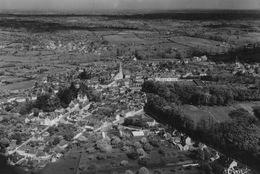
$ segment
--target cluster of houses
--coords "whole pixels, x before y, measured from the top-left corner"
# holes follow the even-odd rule
[[[101,55],[102,51],[107,51],[108,49],[108,47],[104,45],[99,47],[89,40],[85,41],[81,41],[76,43],[77,42],[64,42],[60,41],[60,40],[56,42],[52,40],[48,42],[47,42],[45,47],[46,47],[47,50],[56,50],[61,51],[83,53],[96,53],[97,55]]]
[[[260,74],[260,64],[252,64],[254,65],[239,62],[237,61],[234,65],[233,70],[233,74],[250,74],[254,76],[258,76],[259,78]]]
[[[232,161],[227,169],[225,169],[224,173],[227,174],[246,174],[250,172],[250,170],[248,168],[244,167],[239,167],[238,163],[236,161]]]

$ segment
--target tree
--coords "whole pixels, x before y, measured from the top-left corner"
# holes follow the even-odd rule
[[[138,60],[142,60],[143,58],[143,54],[142,56],[138,50],[135,50],[134,55]]]
[[[72,100],[76,98],[78,93],[78,92],[77,88],[76,90],[73,84],[70,84],[72,85],[68,88],[66,88],[60,89],[58,93],[57,92],[57,97],[58,97],[61,103],[61,106],[65,108],[68,107],[68,106]]]
[[[127,157],[130,159],[134,160],[138,159],[139,155],[135,152],[129,152],[131,153],[127,153]]]
[[[135,126],[143,128],[148,128],[148,124],[145,122],[144,122],[142,118],[126,118],[124,121],[123,125],[127,126],[131,125],[129,126]]]
[[[222,165],[217,163],[213,163],[211,166],[213,170],[214,174],[223,174],[224,170],[224,166],[222,166]]]
[[[87,73],[85,69],[84,70],[84,71],[79,74],[79,78],[82,80],[87,80],[92,78],[92,74],[91,73]]]
[[[90,101],[99,102],[101,101],[101,93],[100,93],[97,91],[93,89],[91,89],[87,92],[87,96]]]
[[[198,160],[204,161],[205,159],[205,154],[204,150],[199,149],[197,152],[196,157]]]
[[[260,122],[260,106],[256,106],[258,107],[254,107],[253,109],[255,117],[257,117]]]
[[[157,86],[155,82],[151,81],[145,81],[142,86],[142,92],[149,93],[155,93],[156,95],[157,91]]]
[[[181,60],[182,58],[182,54],[181,56],[180,52],[177,52],[175,56],[175,58]]]
[[[147,166],[150,159],[146,157],[140,157],[138,160],[138,164],[142,166]],[[139,171],[138,173],[140,173]],[[149,174],[149,173],[148,172],[148,174]]]
[[[60,99],[57,97],[53,95],[47,94],[45,95],[44,95],[37,97],[37,99],[34,106],[39,109],[44,111],[45,112],[51,112],[60,107],[61,106]]]
[[[203,92],[198,90],[199,91],[194,92],[194,94],[192,94],[191,99],[191,103],[195,105],[207,105],[207,97]]]
[[[149,142],[152,146],[156,147],[160,147],[160,140],[157,138],[153,136],[150,136],[149,138]]]
[[[195,121],[191,119],[193,118],[187,117],[186,116],[184,120],[183,118],[183,126],[187,132],[191,133],[195,132],[193,131],[196,130],[196,126],[194,122]]]
[[[213,174],[213,170],[211,166],[207,163],[202,163],[201,166],[202,171],[206,174]]]
[[[90,87],[89,88],[86,84],[82,83],[80,85],[80,89],[76,91],[76,95],[75,99],[79,93],[83,95],[87,95],[88,99],[91,101],[97,102],[101,101],[101,93],[100,93],[94,89]]]
[[[145,167],[143,167],[138,170],[138,174],[150,174],[150,171]]]
[[[154,148],[148,143],[147,143],[143,145],[143,149],[147,152],[149,152]]]
[[[115,136],[113,137],[112,137],[111,141],[111,145],[115,147],[119,147],[120,143],[121,143],[121,139],[119,137]]]
[[[63,134],[64,139],[67,141],[71,141],[74,135],[73,134],[71,131],[65,131]]]
[[[209,105],[213,106],[216,105],[217,105],[217,97],[215,95],[211,95],[209,101]]]
[[[10,143],[10,140],[6,138],[1,138],[0,141],[0,152],[5,152],[6,147],[8,147]]]
[[[40,110],[37,108],[33,108],[32,110],[33,116],[37,117],[39,114]]]
[[[23,115],[30,113],[31,111],[34,107],[34,103],[30,101],[26,102],[21,106],[21,107],[19,111],[20,114]]]
[[[19,145],[22,143],[22,138],[20,133],[14,133],[11,137],[10,139],[12,139],[16,140],[16,144]]]
[[[122,56],[122,50],[118,48],[116,50],[116,56]]]
[[[56,145],[60,143],[60,141],[59,137],[55,137],[52,142],[52,145],[56,146]]]

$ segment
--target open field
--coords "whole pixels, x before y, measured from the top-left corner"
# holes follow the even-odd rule
[[[184,114],[186,115],[195,122],[195,126],[196,125],[202,120],[211,120],[215,122],[222,122],[226,121],[230,119],[228,115],[229,112],[232,111],[232,108],[228,107],[198,107],[191,105],[184,105],[183,108]]]
[[[11,90],[17,90],[28,89],[33,87],[35,82],[36,81],[32,80],[31,81],[15,82],[12,84],[6,85],[2,88],[4,89]]]
[[[242,108],[246,110],[253,115],[254,115],[253,111],[253,107],[258,106],[260,105],[260,102],[247,102],[243,103],[240,103],[234,104],[230,106],[200,106],[200,107],[192,105],[183,105],[183,110],[185,115],[192,119],[196,125],[202,120],[210,120],[213,122],[219,122],[217,123],[229,121],[231,119],[229,115],[230,112],[240,108]]]

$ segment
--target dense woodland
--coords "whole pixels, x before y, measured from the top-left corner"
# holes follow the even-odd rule
[[[142,90],[147,93],[147,102],[145,106],[145,112],[152,116],[160,122],[167,124],[177,129],[186,133],[193,138],[212,146],[226,154],[258,168],[257,164],[260,160],[260,123],[258,119],[260,111],[259,107],[254,108],[255,117],[247,111],[243,109],[235,110],[229,113],[230,121],[217,123],[209,119],[202,119],[199,123],[195,124],[191,116],[185,115],[180,104],[211,105],[226,105],[236,101],[255,100],[259,100],[259,91],[251,90],[223,87],[208,87],[204,89],[193,86],[188,86],[177,84],[165,84],[153,82],[145,82]],[[204,93],[207,93],[208,99],[207,101]]]
[[[253,63],[258,63],[260,62],[259,55],[260,51],[260,47],[258,45],[257,47],[249,48],[244,47],[240,47],[235,49],[230,50],[226,53],[222,54],[213,55],[209,57],[212,60],[216,62],[235,62],[238,58],[240,62]]]

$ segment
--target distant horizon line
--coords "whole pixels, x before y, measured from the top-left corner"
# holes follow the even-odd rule
[[[231,8],[224,9],[220,8],[193,8],[169,9],[155,9],[157,8],[151,9],[146,8],[140,9],[107,9],[98,8],[94,9],[0,9],[0,12],[5,11],[10,11],[33,12],[49,12],[47,11],[54,12],[74,12],[93,11],[144,11],[142,10],[149,11],[260,11],[260,9],[259,8],[251,9],[245,9],[239,8],[235,9]]]
[[[36,16],[43,15],[114,15],[118,13],[120,13],[123,15],[135,15],[146,14],[167,13],[171,13],[169,12],[176,13],[200,13],[198,12],[207,13],[211,13],[209,12],[216,13],[220,12],[227,13],[240,13],[238,12],[247,13],[260,13],[260,9],[215,9],[211,8],[209,9],[203,8],[205,9],[201,9],[195,8],[197,9],[186,8],[188,9],[96,9],[76,10],[69,10],[63,9],[53,10],[47,9],[49,10],[40,9],[42,10],[34,10],[14,9],[0,9],[0,14],[3,15],[38,15]]]

